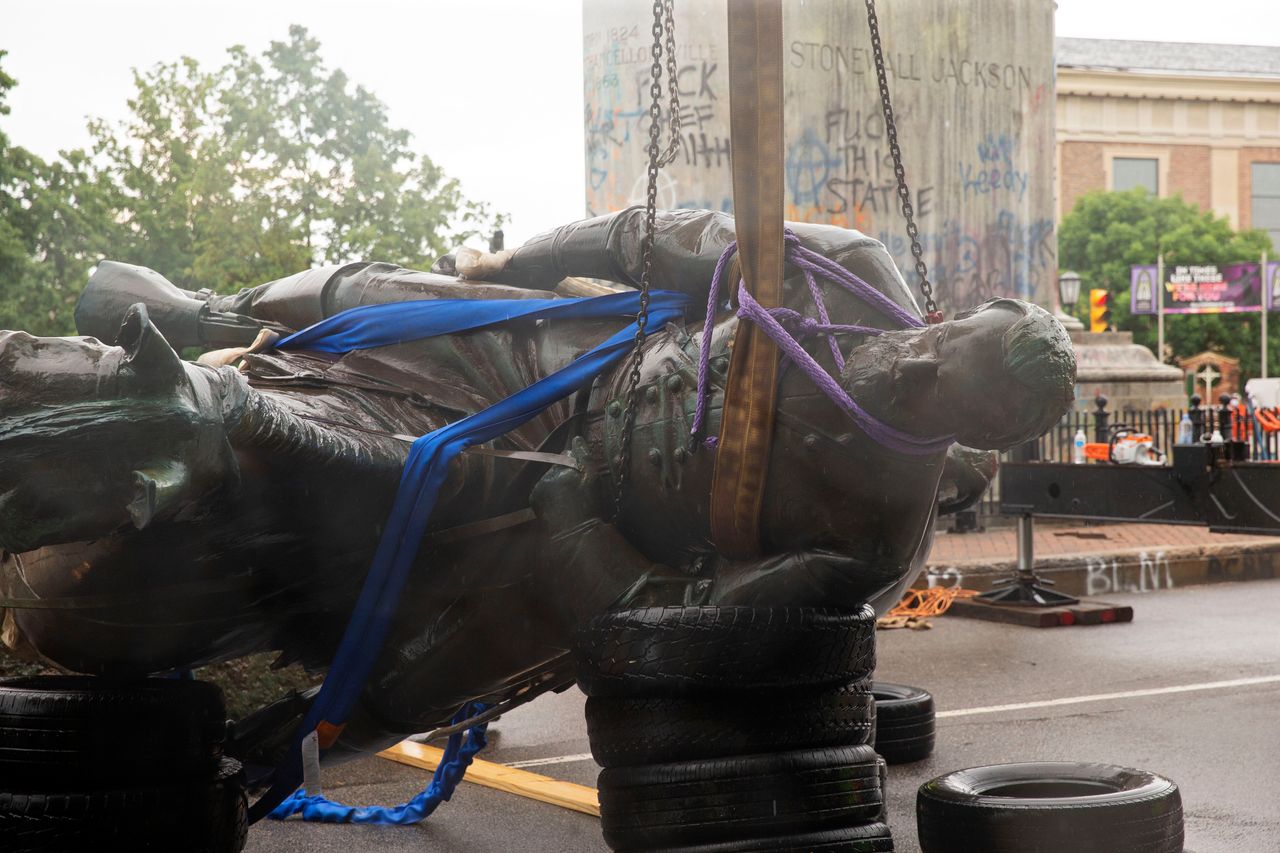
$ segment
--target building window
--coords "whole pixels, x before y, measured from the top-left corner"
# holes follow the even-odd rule
[[[1252,163],[1252,191],[1251,214],[1252,227],[1267,230],[1276,249],[1280,251],[1280,163]]]
[[[1112,190],[1117,191],[1124,191],[1141,186],[1153,195],[1158,195],[1158,160],[1154,158],[1137,158],[1115,157],[1112,162]]]

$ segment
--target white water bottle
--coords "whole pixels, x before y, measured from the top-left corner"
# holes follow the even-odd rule
[[[1193,425],[1188,413],[1184,412],[1178,426],[1177,444],[1182,445],[1188,445],[1194,443]]]
[[[1077,430],[1073,442],[1073,458],[1072,460],[1074,464],[1085,464],[1086,460],[1085,447],[1087,439],[1082,428]]]

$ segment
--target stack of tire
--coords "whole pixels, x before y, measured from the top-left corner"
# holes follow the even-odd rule
[[[246,798],[240,765],[221,754],[227,719],[220,689],[205,682],[158,679],[120,683],[89,677],[41,676],[0,681],[0,846],[7,853],[62,853],[66,851],[181,851],[185,853],[240,853],[247,837]]]
[[[868,689],[874,664],[875,616],[869,607],[853,613],[813,608],[752,608],[693,606],[646,608],[615,612],[595,619],[578,637],[578,680],[587,697],[586,714],[592,753],[603,769],[598,780],[603,836],[611,849],[633,853],[727,853],[768,851],[880,853],[894,848],[884,817],[884,765],[869,744],[875,722],[875,705]]]
[[[869,688],[875,702],[875,732],[871,742],[880,756],[889,764],[901,764],[919,761],[931,756],[935,743],[935,731],[936,717],[933,698],[928,692],[912,686],[878,681],[873,681]]]

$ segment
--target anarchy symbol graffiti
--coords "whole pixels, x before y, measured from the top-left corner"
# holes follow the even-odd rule
[[[657,180],[657,209],[674,209],[677,205],[677,190],[678,182],[669,173],[659,172]],[[642,205],[646,203],[647,189],[647,175],[641,172],[633,183],[627,202],[628,205]]]
[[[839,159],[831,156],[827,146],[820,141],[812,130],[806,130],[799,141],[793,144],[788,151],[785,167],[788,186],[791,192],[793,203],[797,205],[818,205],[832,169],[840,163]]]

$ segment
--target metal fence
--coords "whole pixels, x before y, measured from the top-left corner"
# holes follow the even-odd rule
[[[1198,397],[1192,397],[1192,405],[1185,409],[1134,410],[1109,411],[1103,398],[1095,402],[1095,410],[1090,412],[1070,411],[1058,424],[1028,446],[1001,453],[1001,461],[1018,460],[1034,460],[1069,463],[1073,461],[1074,439],[1078,431],[1083,431],[1087,442],[1106,443],[1114,431],[1122,427],[1151,436],[1154,447],[1166,454],[1172,453],[1184,412],[1192,422],[1194,435],[1211,434],[1216,429],[1227,439],[1243,440],[1250,444],[1252,458],[1261,461],[1280,461],[1280,429],[1269,429],[1268,424],[1280,422],[1280,412],[1246,411],[1242,408],[1230,409],[1224,406],[1200,406]],[[1001,516],[998,478],[988,490],[977,510],[977,524],[996,522]]]

